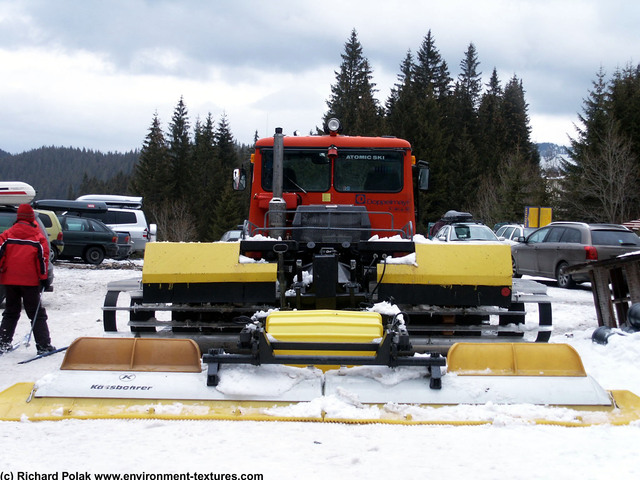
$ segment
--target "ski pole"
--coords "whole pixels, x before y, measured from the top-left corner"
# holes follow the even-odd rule
[[[24,343],[25,347],[29,347],[30,345],[31,336],[32,336],[35,324],[40,307],[42,299],[42,295],[45,289],[43,286],[39,293],[39,297],[38,302],[31,324],[30,330],[23,343]]]

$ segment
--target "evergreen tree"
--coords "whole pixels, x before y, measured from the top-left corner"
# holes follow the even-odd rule
[[[192,184],[193,194],[191,198],[192,212],[196,221],[196,227],[198,239],[204,240],[208,238],[212,217],[213,208],[218,196],[216,152],[214,128],[214,122],[210,112],[206,118],[204,124],[197,120],[194,129],[194,142],[192,152],[193,157],[192,164]]]
[[[232,190],[231,186],[231,182],[228,182],[222,191],[215,206],[213,213],[215,220],[210,227],[209,237],[213,240],[217,240],[228,230],[235,229],[238,225],[242,223],[243,214],[237,193]]]
[[[400,67],[401,71],[398,77],[398,81],[392,89],[386,103],[386,130],[387,134],[407,139],[414,138],[416,133],[416,126],[415,122],[416,114],[416,101],[413,77],[414,65],[413,57],[410,50],[406,56]]]
[[[634,66],[629,64],[623,70],[619,70],[615,72],[609,88],[610,104],[611,113],[618,123],[619,133],[630,140],[632,152],[640,162],[640,65]]]
[[[577,137],[571,139],[571,147],[570,151],[571,161],[563,162],[561,187],[562,191],[559,208],[561,217],[568,218],[580,218],[580,213],[574,207],[575,203],[580,203],[591,209],[596,209],[594,199],[590,197],[589,192],[582,191],[581,180],[584,174],[584,170],[582,166],[582,160],[589,157],[593,158],[599,156],[600,144],[599,139],[603,137],[606,130],[606,126],[609,121],[607,88],[604,69],[600,68],[592,85],[593,87],[588,96],[583,102],[582,113],[577,114],[581,125],[575,125]]]
[[[475,46],[471,42],[460,65],[461,71],[456,82],[453,94],[449,104],[451,112],[447,126],[450,131],[452,141],[449,146],[449,166],[451,171],[456,173],[451,178],[449,191],[454,201],[455,208],[467,208],[475,202],[481,172],[476,147],[479,142],[477,135],[478,118],[477,109],[480,99],[481,83],[480,74],[478,70],[479,63]]]
[[[536,168],[520,158],[519,153],[515,152],[504,157],[500,163],[497,176],[483,176],[476,203],[474,207],[474,214],[488,225],[506,221],[516,223],[522,222],[525,206],[547,205],[545,183],[541,181]]]
[[[502,101],[503,93],[497,73],[496,68],[494,68],[485,92],[482,96],[478,110],[478,139],[477,146],[479,165],[481,175],[486,176],[496,176],[498,172],[498,165],[504,156],[504,150],[506,142],[505,137],[506,133],[504,127],[504,122],[502,112]]]
[[[231,131],[227,116],[223,114],[218,123],[214,134],[216,149],[216,192],[215,209],[213,213],[214,226],[208,231],[210,240],[218,240],[225,231],[235,228],[244,221],[248,212],[242,207],[248,204],[249,192],[234,192],[231,187],[233,169],[239,167],[238,149]]]
[[[153,223],[155,219],[151,214],[153,210],[157,210],[171,194],[173,182],[169,152],[157,112],[153,117],[148,133],[144,141],[139,160],[136,166],[131,185],[132,193],[144,197],[145,212],[150,216],[149,221]]]
[[[175,199],[185,199],[189,196],[190,188],[189,184],[192,177],[192,172],[190,171],[191,147],[189,131],[190,127],[187,109],[182,96],[175,108],[169,128],[169,155],[171,160],[171,164],[173,179],[173,195]]]
[[[607,222],[620,223],[639,216],[638,195],[640,188],[640,158],[637,153],[640,140],[637,127],[640,123],[640,113],[631,109],[640,96],[640,83],[638,79],[638,69],[628,68],[623,72],[617,71],[608,85],[603,68],[599,70],[588,97],[584,100],[582,113],[578,115],[581,125],[576,127],[577,137],[571,139],[571,161],[565,162],[562,167],[563,178],[560,204],[564,217],[595,222]]]
[[[448,164],[447,153],[452,138],[446,127],[447,118],[446,111],[449,100],[451,80],[446,62],[442,58],[436,46],[434,37],[430,30],[423,40],[416,56],[416,62],[413,72],[413,93],[416,103],[412,129],[413,136],[407,138],[412,144],[416,157],[429,162],[431,171],[430,180],[430,190],[425,194],[420,192],[422,209],[421,217],[418,221],[419,229],[426,230],[427,220],[439,218],[445,211],[451,209],[448,204],[448,198],[450,182],[449,177],[452,173]]]
[[[326,102],[329,109],[322,120],[325,125],[329,118],[335,117],[341,120],[344,134],[353,135],[374,136],[382,133],[382,113],[377,100],[374,96],[375,90],[375,85],[372,81],[372,70],[367,59],[363,55],[362,47],[357,37],[357,33],[354,28],[349,39],[345,45],[345,51],[341,55],[342,61],[339,72],[335,72],[336,83],[331,86],[331,98]]]
[[[477,109],[480,99],[480,94],[482,86],[481,79],[481,72],[477,71],[479,64],[477,52],[473,43],[470,43],[463,59],[460,64],[461,71],[456,82],[453,99],[455,107],[455,120],[457,124],[456,128],[458,131],[467,130],[471,135],[475,134],[476,121],[477,117]]]
[[[231,172],[234,167],[238,166],[238,158],[234,139],[231,132],[227,116],[224,113],[219,121],[214,134],[217,153],[217,157],[219,161],[219,167],[221,171],[230,174],[224,179],[223,183],[226,184],[231,181]]]
[[[430,30],[429,30],[422,43],[417,53],[417,61],[415,67],[414,78],[415,84],[419,97],[433,97],[440,100],[446,99],[449,93],[451,78],[450,78],[447,64],[442,58],[435,44],[435,39]]]
[[[518,152],[523,161],[530,163],[534,167],[539,165],[540,158],[537,149],[530,139],[531,126],[529,125],[528,108],[524,95],[524,90],[522,82],[514,75],[505,87],[503,98],[502,110],[506,135],[505,138],[505,151],[513,153]]]

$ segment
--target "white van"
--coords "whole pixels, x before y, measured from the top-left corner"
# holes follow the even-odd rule
[[[79,197],[75,200],[85,202],[104,202],[108,208],[106,212],[89,212],[81,214],[83,215],[98,219],[117,232],[125,232],[130,234],[133,244],[133,252],[143,252],[148,241],[155,241],[156,237],[157,227],[155,224],[148,225],[144,212],[141,210],[142,206],[142,197],[125,196],[117,195],[105,195],[93,194]]]

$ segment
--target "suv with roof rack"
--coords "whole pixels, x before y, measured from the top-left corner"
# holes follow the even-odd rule
[[[107,207],[107,211],[92,211],[82,212],[80,215],[97,219],[101,221],[116,232],[127,233],[130,235],[133,246],[132,253],[139,252],[144,252],[147,242],[155,240],[156,232],[157,228],[155,224],[148,224],[144,213],[142,209],[142,197],[138,197],[115,195],[84,195],[76,199],[76,201],[89,202],[104,202]]]
[[[554,222],[537,230],[526,238],[520,236],[517,243],[511,246],[513,275],[518,277],[524,274],[556,279],[560,288],[573,288],[575,284],[591,281],[587,273],[570,275],[565,272],[567,267],[591,261],[609,259],[623,254],[640,251],[640,238],[633,232],[624,226],[616,224],[590,224],[579,222]]]

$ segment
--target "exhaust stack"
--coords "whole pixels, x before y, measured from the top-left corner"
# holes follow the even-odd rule
[[[284,236],[284,228],[286,224],[286,203],[282,197],[283,191],[283,168],[284,146],[282,128],[278,126],[275,130],[274,139],[273,166],[273,180],[272,182],[273,196],[269,203],[269,218],[270,236],[276,238]]]

